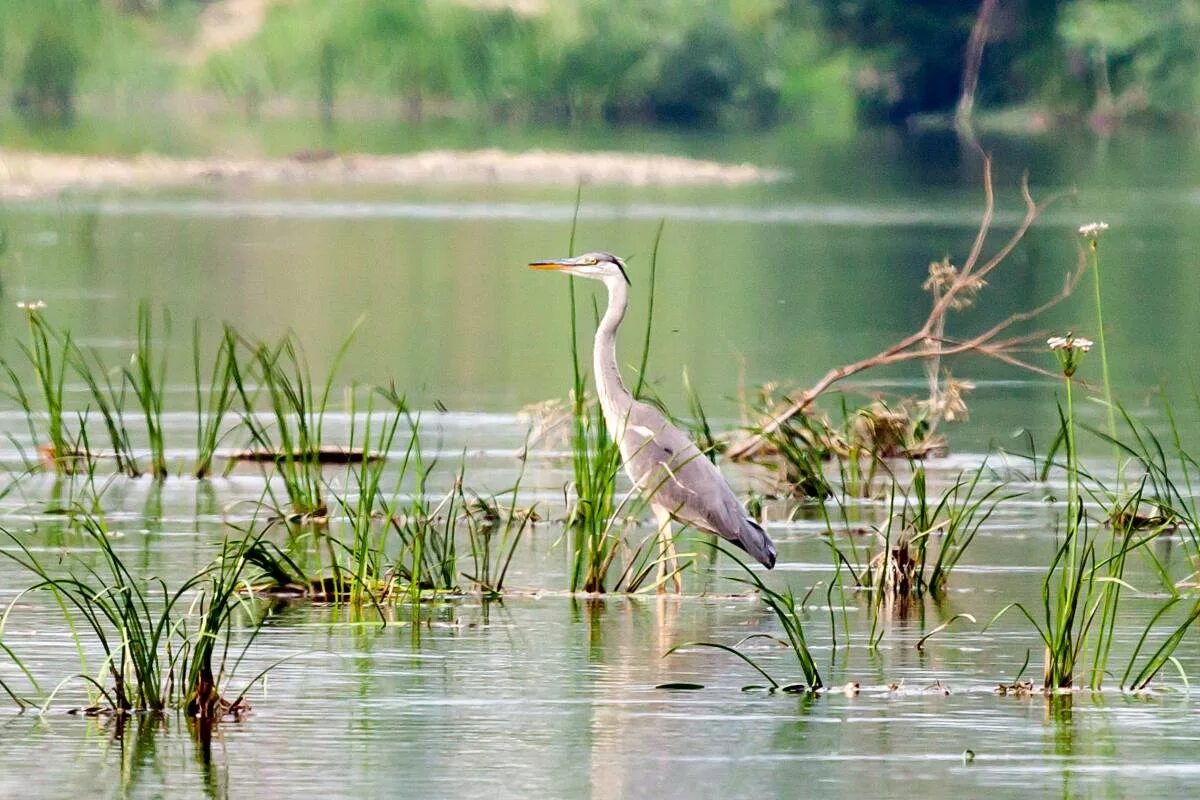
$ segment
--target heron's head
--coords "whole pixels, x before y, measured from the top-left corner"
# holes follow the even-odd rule
[[[615,255],[605,252],[591,252],[578,257],[530,262],[529,266],[534,269],[560,271],[574,276],[602,280],[623,280],[626,284],[630,283],[623,260]]]

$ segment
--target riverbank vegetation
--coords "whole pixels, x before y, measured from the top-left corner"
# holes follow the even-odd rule
[[[978,113],[1017,111],[1026,128],[1052,126],[1057,118],[1088,119],[1099,128],[1130,119],[1194,121],[1200,116],[1200,12],[1194,0],[1147,9],[1129,1],[1072,0],[1027,4],[900,3],[884,0],[853,4],[821,0],[720,3],[579,0],[571,3],[469,3],[456,0],[254,3],[153,0],[134,2],[56,0],[35,4],[0,1],[0,94],[26,116],[69,121],[83,98],[103,98],[105,107],[181,96],[189,106],[232,109],[252,116],[266,112],[319,115],[329,122],[342,115],[476,116],[494,120],[753,127],[800,119],[843,130],[857,120],[897,122],[950,116],[964,99]],[[216,19],[245,14],[234,34],[208,35]]]

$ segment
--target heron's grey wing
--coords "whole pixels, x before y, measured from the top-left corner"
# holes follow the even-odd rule
[[[659,410],[645,403],[634,402],[618,438],[625,467],[631,478],[651,503],[663,507],[680,521],[704,531],[716,534],[738,545],[770,568],[774,564],[775,550],[762,528],[748,518],[746,511],[717,467],[704,456],[689,436],[671,424]]]

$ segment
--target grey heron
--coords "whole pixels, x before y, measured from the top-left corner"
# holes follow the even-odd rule
[[[594,381],[605,422],[619,448],[625,470],[639,491],[645,494],[658,523],[660,591],[664,589],[663,575],[668,568],[677,592],[681,589],[671,528],[672,520],[724,538],[745,551],[770,570],[776,562],[776,549],[762,527],[750,517],[717,467],[704,456],[689,436],[670,423],[658,408],[634,398],[623,382],[617,362],[616,333],[627,311],[629,281],[623,260],[608,252],[592,252],[578,257],[530,262],[530,268],[563,272],[574,276],[602,281],[608,291],[608,305],[595,334],[593,350]]]

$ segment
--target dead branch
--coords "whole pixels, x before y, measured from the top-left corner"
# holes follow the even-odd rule
[[[1025,206],[1023,218],[1013,233],[990,258],[983,260],[984,246],[994,218],[995,204],[990,156],[983,157],[983,180],[985,203],[980,225],[966,261],[958,271],[946,262],[941,277],[949,281],[944,287],[936,283],[932,286],[933,300],[929,315],[917,330],[876,354],[830,370],[810,388],[787,396],[783,404],[760,420],[755,432],[730,447],[726,455],[733,459],[745,459],[755,454],[784,423],[807,409],[820,394],[844,379],[872,368],[918,360],[938,364],[943,357],[973,353],[983,355],[1020,368],[1043,374],[1047,372],[1012,355],[1012,349],[1030,340],[1029,336],[1003,337],[1014,326],[1040,316],[1070,296],[1086,271],[1087,263],[1082,250],[1074,269],[1066,276],[1062,290],[1040,305],[1008,316],[981,332],[965,338],[946,339],[945,322],[950,311],[972,304],[976,293],[985,285],[986,278],[1001,265],[1023,239],[1033,224],[1048,206],[1063,196],[1055,195],[1038,204],[1029,191],[1027,175],[1022,180],[1021,191]]]
[[[991,19],[998,5],[998,0],[983,0],[979,10],[968,41],[961,84],[960,98],[956,110],[955,118],[956,128],[965,128],[969,126],[974,106],[975,95],[984,48],[987,40]]]

